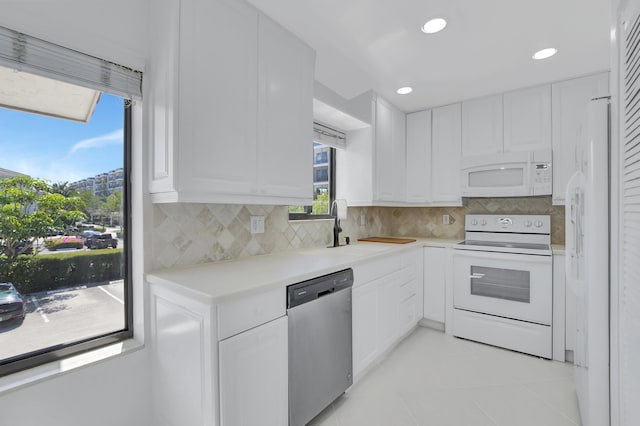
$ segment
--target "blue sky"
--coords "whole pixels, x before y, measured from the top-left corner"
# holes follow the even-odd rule
[[[0,167],[25,174],[34,177],[48,179],[51,183],[72,182],[104,172],[123,167],[123,99],[103,93],[88,124],[80,123],[12,110],[0,108]]]

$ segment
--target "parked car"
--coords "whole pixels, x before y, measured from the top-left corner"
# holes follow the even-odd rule
[[[111,233],[101,233],[88,237],[85,241],[85,245],[90,249],[102,249],[111,247],[112,248],[117,248],[118,240],[114,238]]]
[[[94,236],[101,234],[102,233],[97,231],[91,230],[86,230],[81,232],[81,236],[85,241],[86,244],[86,240]]]
[[[47,228],[47,236],[59,236],[64,235],[64,232],[60,229],[52,227],[48,227],[50,228]]]
[[[5,322],[17,319],[21,321],[25,318],[26,312],[24,300],[22,296],[16,289],[12,283],[0,283],[0,323],[5,323]]]

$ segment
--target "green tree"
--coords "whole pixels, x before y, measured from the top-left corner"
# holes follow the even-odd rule
[[[81,191],[79,197],[84,201],[84,207],[83,211],[89,219],[92,224],[94,221],[94,216],[101,214],[101,208],[102,202],[101,198],[94,195],[92,191]]]
[[[70,187],[69,182],[65,182],[53,183],[50,188],[50,192],[53,194],[60,194],[66,197],[74,197],[79,195],[77,189]]]
[[[122,195],[120,191],[115,191],[107,197],[103,207],[104,211],[109,215],[110,219],[110,224],[113,225],[113,218],[115,214],[119,214],[121,210],[122,202]]]
[[[44,180],[23,176],[0,180],[0,255],[4,255],[10,261],[15,260],[19,254],[29,251],[34,240],[47,235],[48,231],[51,227],[63,227],[85,216],[79,209],[82,207],[82,201],[76,197],[68,198],[60,194],[51,194],[49,186]]]
[[[317,194],[316,199],[313,201],[312,214],[329,214],[329,195],[328,191],[323,193]]]

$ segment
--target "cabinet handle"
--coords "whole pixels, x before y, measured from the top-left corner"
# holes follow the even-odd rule
[[[478,278],[479,279],[484,277],[485,275],[486,274],[478,273],[474,273],[470,275],[469,278],[474,279],[474,278]]]

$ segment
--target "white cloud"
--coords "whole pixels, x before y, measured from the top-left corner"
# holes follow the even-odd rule
[[[115,131],[102,135],[95,137],[86,139],[78,142],[74,144],[69,153],[73,153],[81,149],[94,148],[101,147],[109,145],[122,144],[124,135],[123,128]]]

